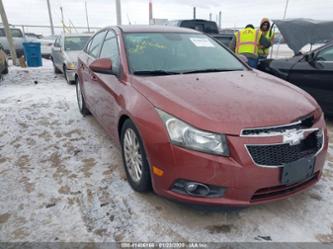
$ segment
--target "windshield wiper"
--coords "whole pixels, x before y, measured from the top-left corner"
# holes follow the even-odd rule
[[[204,69],[194,70],[182,72],[182,74],[186,74],[199,73],[203,73],[218,72],[236,71],[240,71],[243,69],[224,69],[212,68],[210,69]]]
[[[155,76],[160,75],[170,75],[181,74],[178,72],[169,71],[161,70],[144,70],[140,71],[134,71],[133,74],[136,75],[157,75]]]

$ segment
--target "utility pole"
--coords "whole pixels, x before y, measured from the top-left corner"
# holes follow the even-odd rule
[[[85,12],[87,25],[88,31],[88,33],[90,33],[90,29],[88,15],[87,5],[87,1],[85,1]]]
[[[129,17],[128,12],[127,14],[128,24],[131,25],[132,24]]]
[[[193,7],[193,19],[196,19],[196,7]]]
[[[283,19],[285,19],[287,14],[288,4],[289,6],[289,0],[286,0],[286,3],[284,12]]]
[[[223,12],[219,11],[219,19],[218,20],[219,28],[221,28],[222,17],[222,13]]]
[[[286,0],[286,3],[284,11],[283,18],[284,19],[286,18],[288,6],[289,4],[289,0]],[[277,47],[276,56],[277,56],[279,55],[280,41],[279,42]],[[273,47],[271,50],[271,56],[272,58],[273,51]]]
[[[116,11],[117,21],[117,25],[121,25],[122,22],[121,17],[121,4],[120,0],[115,0],[116,6]]]
[[[212,21],[212,13],[209,13],[209,20]]]
[[[152,0],[149,0],[149,23],[150,25],[153,24],[153,11]]]
[[[51,9],[50,2],[51,1],[47,0],[48,11],[50,24],[51,29],[51,33],[53,37],[55,33],[54,31],[54,27],[53,22]]]
[[[8,42],[10,49],[10,51],[12,59],[14,65],[17,65],[17,57],[16,52],[13,41],[12,35],[10,30],[8,21],[7,17],[3,4],[2,0],[0,0],[0,13],[2,20],[5,32]]]
[[[65,33],[65,26],[64,17],[62,5],[60,8],[62,21],[63,31],[64,35]]]

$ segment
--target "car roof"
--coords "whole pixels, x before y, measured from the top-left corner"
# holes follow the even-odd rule
[[[170,22],[174,22],[176,21],[178,22],[187,21],[185,22],[189,21],[193,21],[202,22],[217,23],[211,20],[199,19],[176,19],[174,20],[170,20]]]
[[[94,34],[90,33],[75,33],[73,34],[65,34],[62,36],[67,37],[90,37]]]
[[[191,29],[185,28],[176,27],[164,25],[121,25],[119,26],[118,26],[123,32],[128,33],[136,32],[140,33],[151,32],[156,32],[175,33],[201,33],[199,32]]]

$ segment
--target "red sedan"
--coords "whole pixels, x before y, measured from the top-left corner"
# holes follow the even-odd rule
[[[144,192],[153,189],[157,194],[170,198],[193,203],[222,205],[245,206],[285,198],[292,194],[303,191],[316,183],[321,177],[328,145],[328,136],[322,111],[314,99],[302,90],[286,82],[264,73],[251,69],[231,52],[207,36],[194,30],[163,26],[119,26],[102,29],[92,37],[79,57],[77,77],[77,98],[80,111],[83,115],[92,114],[121,148],[124,163],[129,183],[135,191]]]

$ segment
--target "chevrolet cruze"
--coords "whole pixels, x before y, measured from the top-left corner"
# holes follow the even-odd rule
[[[313,98],[295,86],[267,74],[251,69],[231,52],[207,36],[194,30],[163,26],[118,26],[103,29],[96,33],[90,40],[79,57],[76,79],[77,98],[80,111],[83,115],[92,114],[121,149],[128,181],[134,190],[144,192],[153,189],[157,194],[182,201],[201,204],[243,206],[263,203],[288,197],[293,194],[303,191],[314,185],[321,177],[328,144],[327,130],[321,109]]]

